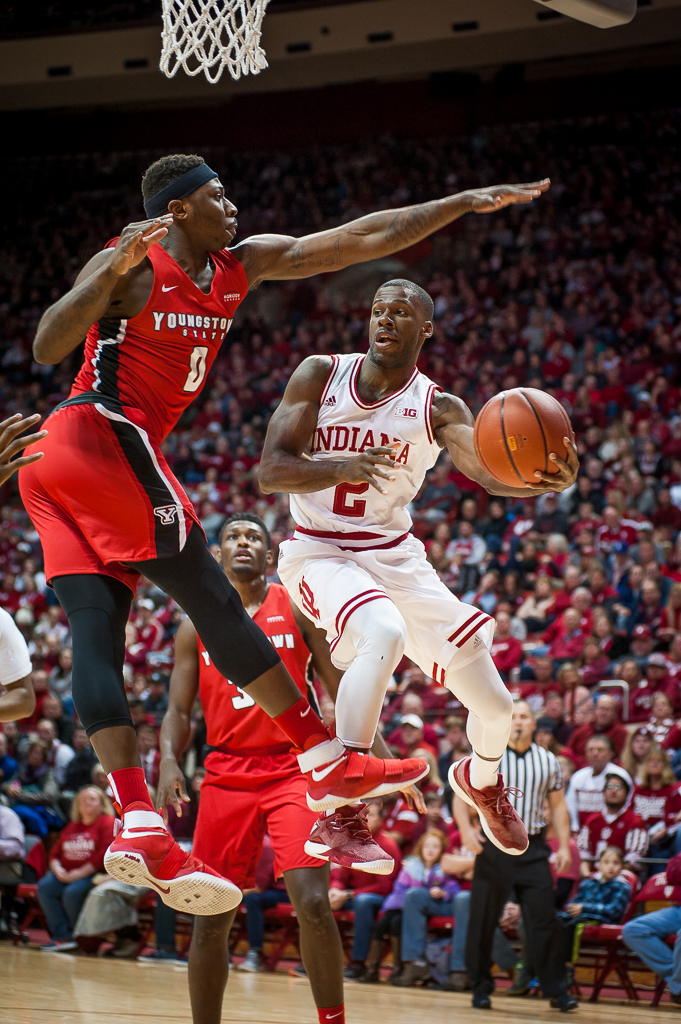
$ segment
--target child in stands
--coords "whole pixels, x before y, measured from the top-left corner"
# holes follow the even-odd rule
[[[598,870],[593,876],[582,880],[573,901],[566,906],[564,910],[558,912],[558,916],[566,930],[566,945],[569,959],[572,964],[576,962],[579,952],[579,945],[584,927],[589,924],[618,924],[622,919],[632,896],[630,884],[622,874],[624,864],[623,853],[618,847],[608,846],[603,851],[598,860]]]

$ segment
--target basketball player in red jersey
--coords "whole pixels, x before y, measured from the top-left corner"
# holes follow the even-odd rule
[[[331,809],[368,795],[392,791],[423,776],[428,768],[422,760],[381,761],[330,737],[282,665],[276,651],[244,611],[234,589],[208,553],[192,506],[164,459],[159,445],[203,384],[237,307],[248,289],[262,281],[304,277],[386,255],[409,246],[467,212],[492,212],[510,204],[529,202],[547,188],[549,182],[478,190],[405,209],[372,214],[346,225],[299,239],[275,235],[255,236],[228,251],[236,233],[236,211],[218,177],[198,156],[171,155],[155,162],[145,173],[141,187],[148,220],[130,225],[82,269],[72,289],[43,314],[34,343],[34,358],[45,365],[61,362],[87,335],[84,361],[69,398],[50,417],[44,459],[21,470],[22,497],[42,540],[46,575],[69,619],[74,644],[73,700],[123,812],[123,827],[106,856],[107,871],[122,880],[152,886],[170,906],[209,914],[230,909],[241,898],[233,885],[181,853],[150,804],[123,687],[124,630],[136,581],[142,572],[185,609],[219,671],[244,689],[273,718],[300,751],[299,766],[315,784],[315,803]],[[348,482],[356,479],[357,467],[349,468]],[[363,466],[371,455],[356,460]]]
[[[276,854],[275,873],[283,876],[300,925],[301,951],[322,1024],[331,1019],[343,1024],[343,960],[339,934],[328,900],[329,869],[303,851],[317,814],[307,807],[305,782],[284,735],[245,692],[223,678],[213,665],[190,620],[185,618],[178,629],[169,705],[161,731],[161,769],[157,797],[160,812],[171,801],[181,815],[181,800],[187,798],[184,776],[177,762],[189,739],[192,708],[199,693],[207,729],[208,753],[193,853],[242,888],[253,886],[264,834],[267,830]],[[263,520],[246,512],[228,518],[221,533],[219,560],[246,608],[278,651],[302,695],[308,693],[307,670],[310,660],[327,691],[335,698],[341,674],[331,663],[325,635],[292,604],[284,586],[267,581],[267,568],[272,564],[271,540]],[[228,972],[228,938],[235,911],[196,919],[190,952],[189,979],[194,1024],[218,1024]],[[388,857],[373,841],[360,816],[353,830],[354,862],[367,866],[371,859]]]

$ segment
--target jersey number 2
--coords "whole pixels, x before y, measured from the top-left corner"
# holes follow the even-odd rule
[[[358,495],[363,494],[368,490],[370,485],[366,483],[354,485],[348,483],[344,483],[337,486],[335,490],[333,509],[334,514],[344,516],[360,518],[365,515],[366,505],[366,501],[359,501],[355,500],[350,503],[346,500],[348,495]]]
[[[207,346],[196,345],[192,351],[190,357],[190,368],[183,389],[186,392],[195,392],[201,387],[206,373],[208,348]]]

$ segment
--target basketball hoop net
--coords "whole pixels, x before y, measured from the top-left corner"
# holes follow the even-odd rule
[[[260,43],[262,24],[268,0],[163,0],[162,51],[159,68],[168,78],[172,78],[181,66],[190,77],[203,71],[208,81],[213,84],[219,80],[226,66],[233,79],[239,79],[241,75],[256,74],[269,66]]]

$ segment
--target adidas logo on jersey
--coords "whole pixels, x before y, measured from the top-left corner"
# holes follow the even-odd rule
[[[325,400],[324,405],[325,406],[331,407],[336,405],[336,397],[332,395],[333,396],[331,396]]]
[[[417,418],[417,411],[415,408],[403,407],[399,406],[395,408],[394,415],[396,416],[408,418]]]
[[[241,297],[241,293],[237,292],[231,292],[223,294],[223,301],[230,302],[239,301]]]

